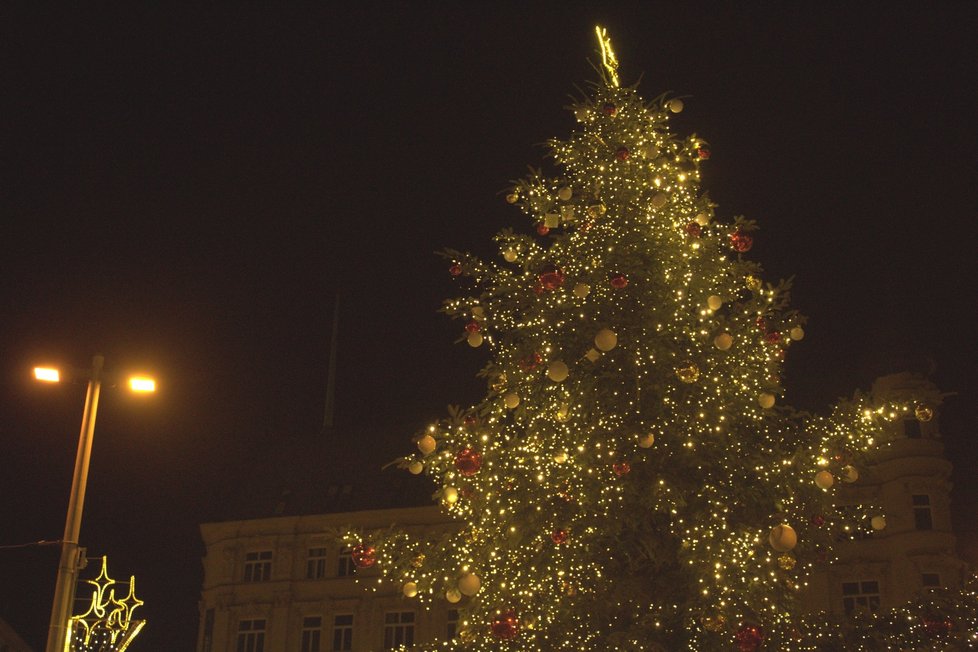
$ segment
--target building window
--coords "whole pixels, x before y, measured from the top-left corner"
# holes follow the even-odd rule
[[[304,617],[301,635],[300,652],[321,652],[321,640],[322,618],[317,616]]]
[[[454,639],[458,631],[459,611],[458,609],[450,609],[447,613],[446,638],[448,640]]]
[[[353,627],[353,614],[343,614],[334,616],[332,652],[348,652],[352,650]]]
[[[246,552],[244,571],[244,582],[260,582],[270,580],[271,570],[272,551]]]
[[[877,613],[880,607],[880,593],[878,581],[859,581],[857,582],[846,582],[842,583],[843,604],[846,615],[851,615],[856,612]]]
[[[930,495],[914,494],[912,498],[914,517],[915,529],[920,530],[929,530],[933,529],[933,522],[930,499]]]
[[[264,645],[266,621],[262,619],[254,620],[243,620],[239,622],[236,646],[236,652],[264,652]]]
[[[326,563],[326,547],[308,548],[307,564],[306,575],[307,579],[321,579],[325,577]]]
[[[918,439],[922,437],[920,423],[917,419],[906,419],[903,421],[904,427],[904,435],[908,438]]]
[[[925,588],[932,588],[941,586],[940,577],[938,573],[922,573],[921,578],[922,586]]]
[[[413,645],[414,639],[414,631],[415,613],[411,611],[404,611],[402,612],[389,612],[385,614],[384,637],[384,649],[394,649],[400,646],[409,646]]]
[[[340,550],[338,557],[337,576],[341,577],[352,576],[354,573],[354,566],[351,554],[351,548],[345,547]]]

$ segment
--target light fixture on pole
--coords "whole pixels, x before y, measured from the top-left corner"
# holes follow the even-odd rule
[[[94,355],[91,369],[79,373],[88,377],[88,385],[80,432],[63,538],[61,542],[61,552],[50,621],[46,652],[65,652],[70,644],[68,625],[79,567],[79,539],[97,409],[102,381],[104,356]],[[56,368],[35,367],[34,372],[35,379],[46,382],[61,382],[61,372]],[[129,379],[129,386],[134,392],[155,392],[155,382],[144,376]]]

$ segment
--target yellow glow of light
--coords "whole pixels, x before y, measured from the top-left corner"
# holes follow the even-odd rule
[[[151,393],[156,391],[156,384],[154,379],[143,377],[133,377],[129,379],[129,386],[131,391],[141,393]]]
[[[595,29],[601,49],[602,63],[609,76],[609,80],[613,86],[619,87],[619,80],[617,72],[618,66],[618,60],[611,46],[610,37],[607,36],[607,30],[597,25]]]
[[[47,382],[60,382],[60,377],[59,370],[54,368],[34,367],[34,374],[36,380]]]

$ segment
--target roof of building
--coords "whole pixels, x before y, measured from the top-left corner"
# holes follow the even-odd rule
[[[277,440],[273,450],[254,451],[254,458],[240,476],[241,481],[227,491],[215,520],[234,520],[431,505],[435,487],[427,476],[415,476],[389,463],[393,459],[367,443],[374,439],[363,433],[341,433],[334,431],[308,435],[283,436]]]

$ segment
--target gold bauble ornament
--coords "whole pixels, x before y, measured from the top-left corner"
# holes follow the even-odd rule
[[[871,518],[871,526],[874,530],[879,531],[885,529],[887,524],[885,516],[881,515],[878,515]]]
[[[702,212],[697,214],[694,218],[694,220],[699,226],[703,227],[709,225],[710,217],[706,212]]]
[[[558,464],[562,464],[566,462],[568,458],[568,454],[564,451],[560,451],[553,456],[554,461]]]
[[[687,362],[675,369],[676,375],[681,382],[688,384],[695,382],[699,377],[700,371],[697,365],[692,362]]]
[[[550,363],[548,367],[547,375],[553,382],[561,382],[567,379],[569,375],[569,367],[562,361],[558,360]]]
[[[555,414],[555,417],[558,422],[565,423],[570,419],[570,407],[565,403],[559,406]]]
[[[749,289],[755,291],[759,290],[762,286],[762,281],[758,278],[752,275],[747,275],[745,278],[745,286]]]
[[[678,98],[673,98],[666,103],[666,106],[670,112],[678,114],[684,109],[684,104],[682,100]]]
[[[410,598],[414,598],[418,593],[418,588],[416,582],[410,581],[405,583],[402,587],[402,592],[405,597]]]
[[[417,475],[423,472],[424,466],[422,462],[415,460],[410,463],[407,468],[412,475]]]
[[[573,291],[574,296],[578,298],[585,298],[590,292],[590,286],[585,283],[579,283],[574,286]]]
[[[773,407],[775,403],[776,399],[775,395],[767,392],[763,392],[758,395],[758,402],[760,406],[764,409],[769,409]]]
[[[504,398],[504,402],[505,406],[509,409],[513,409],[517,407],[520,402],[520,397],[516,392],[511,392],[506,394]]]
[[[848,466],[843,467],[841,476],[843,481],[848,483],[852,483],[856,482],[859,478],[859,473],[857,468],[851,465],[846,465]]]
[[[459,496],[457,488],[452,487],[447,487],[443,490],[442,497],[447,504],[451,505],[457,502]]]
[[[721,351],[727,351],[732,347],[733,341],[733,337],[728,333],[721,333],[714,338],[714,346]]]
[[[597,361],[600,357],[601,353],[597,350],[591,347],[585,355],[585,358],[589,361],[593,363]]]
[[[507,203],[511,204],[515,204],[519,200],[519,196],[515,191],[506,195],[506,199]]]
[[[476,305],[471,308],[471,312],[474,319],[481,320],[485,318],[485,310],[483,306]]]
[[[658,209],[663,207],[667,204],[668,200],[668,196],[664,193],[660,192],[655,195],[651,198],[650,203],[652,207]]]
[[[435,450],[437,443],[435,439],[429,434],[426,434],[417,441],[418,448],[422,454],[427,455],[431,454]]]
[[[654,444],[655,438],[653,433],[648,433],[640,436],[639,435],[638,442],[639,447],[644,448],[651,448]]]
[[[914,414],[918,421],[923,422],[929,422],[933,418],[934,414],[933,409],[925,405],[920,405],[915,408]]]
[[[453,604],[457,603],[461,600],[462,596],[461,592],[456,588],[451,588],[446,591],[445,596],[446,600],[450,603]]]
[[[659,148],[655,145],[651,143],[646,143],[648,144],[643,145],[640,151],[644,157],[651,160],[656,158],[659,156],[660,152]]]
[[[778,552],[787,552],[793,549],[797,544],[797,534],[793,528],[787,524],[780,524],[771,529],[769,536],[769,542],[772,548]]]
[[[476,331],[468,334],[466,340],[469,346],[473,348],[476,348],[482,345],[484,340],[484,336],[480,332]]]
[[[598,331],[594,339],[595,347],[602,352],[607,352],[613,349],[617,346],[617,334],[610,329],[605,328]]]
[[[834,477],[828,470],[822,470],[815,474],[815,483],[820,489],[826,490],[832,487],[834,483]]]
[[[723,305],[723,301],[721,297],[717,295],[712,295],[707,298],[707,305],[710,310],[715,311],[720,309]]]
[[[474,573],[465,573],[459,578],[457,583],[459,591],[464,595],[470,597],[476,595],[479,591],[481,587],[481,579]]]
[[[789,553],[785,553],[778,558],[778,564],[781,569],[788,571],[792,570],[796,564],[796,560],[794,556]]]
[[[573,194],[572,189],[566,186],[558,189],[557,194],[558,199],[562,201],[566,201],[570,200]]]
[[[805,335],[804,329],[800,326],[795,326],[790,329],[789,334],[790,339],[795,341],[799,341],[803,339]]]

